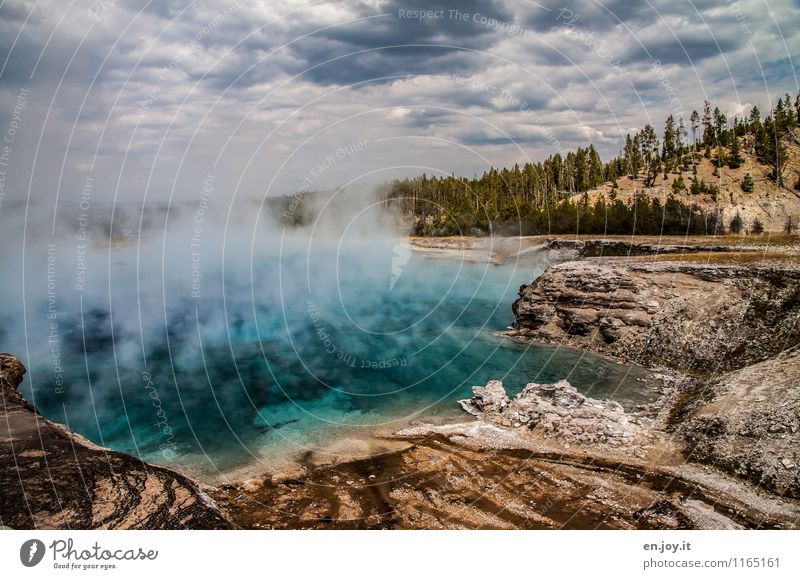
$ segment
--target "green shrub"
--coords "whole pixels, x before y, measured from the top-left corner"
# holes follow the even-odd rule
[[[748,173],[746,173],[741,183],[741,187],[744,192],[753,192],[755,184],[752,176]]]

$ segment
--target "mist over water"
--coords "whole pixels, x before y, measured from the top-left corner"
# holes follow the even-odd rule
[[[566,378],[584,392],[633,405],[649,398],[646,372],[566,349],[522,346],[494,335],[512,323],[511,304],[519,287],[541,273],[544,264],[530,258],[499,266],[462,259],[432,259],[407,247],[391,213],[368,195],[358,194],[314,208],[319,217],[304,228],[285,228],[257,202],[212,211],[201,202],[166,208],[97,205],[85,221],[80,207],[63,207],[56,216],[35,210],[36,218],[3,229],[7,250],[2,273],[6,298],[0,306],[0,349],[21,356],[29,370],[21,390],[50,419],[64,423],[96,443],[164,464],[191,464],[211,473],[284,454],[323,449],[335,437],[378,426],[399,427],[412,418],[460,413],[455,400],[470,396],[470,387],[501,378],[512,395],[530,381],[546,382]]]

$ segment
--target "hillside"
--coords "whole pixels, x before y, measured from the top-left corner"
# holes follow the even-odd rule
[[[617,188],[613,188],[611,180],[587,192],[592,203],[605,194],[608,199],[614,190],[619,198],[627,203],[631,202],[636,192],[643,192],[650,197],[657,197],[663,202],[671,195],[686,205],[699,205],[705,213],[718,209],[722,212],[723,222],[727,227],[738,210],[743,221],[744,231],[750,231],[755,218],[760,220],[766,232],[782,232],[790,215],[797,222],[800,217],[800,191],[793,187],[800,177],[800,146],[787,139],[784,143],[787,149],[787,161],[783,174],[785,187],[778,187],[773,179],[769,179],[770,167],[759,162],[755,155],[744,150],[742,166],[733,170],[726,165],[720,168],[718,177],[714,175],[715,168],[712,160],[697,153],[697,179],[708,184],[716,185],[720,192],[715,196],[710,193],[692,194],[689,189],[695,176],[692,169],[681,166],[668,173],[667,178],[660,174],[654,187],[645,187],[645,176],[641,175],[636,180],[627,175],[616,179]],[[748,172],[754,181],[754,191],[743,192],[742,183]],[[687,188],[680,193],[673,192],[673,184],[681,176]],[[572,199],[575,203],[582,197],[583,193],[572,195]]]
[[[598,234],[609,235],[718,235],[723,233],[796,231],[800,209],[800,95],[793,99],[788,93],[770,108],[765,118],[755,105],[747,116],[730,118],[706,99],[700,113],[693,110],[688,120],[668,115],[659,134],[651,123],[625,136],[619,155],[604,162],[593,144],[563,153],[559,151],[542,161],[491,169],[473,178],[427,175],[386,184],[380,191],[386,205],[398,209],[417,236]]]

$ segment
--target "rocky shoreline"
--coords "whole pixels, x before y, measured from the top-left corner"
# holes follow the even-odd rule
[[[460,404],[475,419],[451,424],[419,424],[395,433],[393,438],[409,441],[411,448],[345,464],[308,468],[258,481],[247,490],[239,484],[215,495],[231,518],[242,526],[258,528],[642,528],[675,529],[800,528],[798,477],[800,470],[800,358],[798,260],[760,260],[757,264],[716,263],[704,256],[711,254],[742,256],[742,247],[727,246],[547,240],[529,249],[559,263],[548,268],[534,283],[522,287],[514,309],[516,325],[505,334],[519,341],[566,345],[663,370],[662,398],[638,412],[628,414],[614,402],[588,399],[566,382],[529,385],[512,400],[497,380],[474,389],[474,397]],[[671,259],[702,251],[701,259]]]
[[[533,283],[520,289],[520,296],[512,306],[516,322],[507,335],[521,340],[574,346],[646,366],[667,366],[676,370],[705,373],[735,369],[764,360],[800,343],[800,270],[799,266],[719,265],[665,261],[650,261],[611,257],[567,262],[551,267]]]
[[[0,505],[0,526],[18,529],[225,529],[233,527],[209,496],[200,490],[198,484],[187,477],[171,470],[146,463],[134,457],[97,446],[62,425],[46,420],[16,391],[27,370],[18,359],[8,354],[0,354],[0,389],[2,393],[2,411],[0,418],[0,490],[3,499]]]
[[[680,440],[659,427],[659,417],[648,413],[627,414],[616,403],[585,398],[565,381],[550,385],[530,384],[512,400],[497,381],[474,389],[474,397],[461,403],[475,420],[437,425],[422,423],[395,433],[392,437],[410,442],[410,448],[345,463],[307,468],[221,489],[214,496],[235,523],[246,528],[374,529],[418,528],[433,529],[698,529],[797,528],[800,524],[800,502],[764,490],[705,465],[686,461]]]

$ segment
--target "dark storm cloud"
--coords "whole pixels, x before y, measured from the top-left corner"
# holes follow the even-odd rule
[[[525,27],[530,30],[540,32],[546,32],[571,24],[586,30],[606,30],[622,22],[637,22],[644,23],[653,21],[658,17],[655,11],[645,2],[618,0],[610,2],[596,2],[592,0],[544,0],[528,6],[523,4],[520,18]]]
[[[686,65],[697,64],[708,58],[723,55],[727,52],[745,44],[735,37],[712,37],[708,31],[702,31],[691,35],[680,36],[676,38],[665,38],[653,40],[643,40],[643,46],[633,46],[630,52],[622,56],[622,63],[629,64],[647,59],[656,60],[663,64],[677,64]]]
[[[466,72],[482,65],[479,55],[462,50],[475,51],[487,50],[498,41],[497,26],[513,21],[513,14],[500,3],[474,0],[431,3],[423,0],[401,1],[393,0],[374,8],[364,4],[354,6],[358,19],[364,19],[316,32],[313,36],[291,44],[290,52],[306,65],[305,77],[318,84],[347,83],[399,75],[440,73],[444,70],[452,72]],[[337,57],[344,57],[329,65],[314,67],[310,64]],[[307,24],[298,29],[308,29]]]
[[[150,13],[165,19],[172,19],[179,14],[186,12],[191,7],[197,4],[197,0],[161,0],[157,1],[139,0],[125,2],[124,8],[133,13],[140,11]]]
[[[759,83],[765,82],[778,85],[788,79],[795,79],[795,87],[797,77],[800,72],[800,50],[791,60],[788,58],[763,62],[762,66],[757,75],[753,77],[753,80]],[[783,89],[788,90],[792,87],[785,85]]]
[[[304,64],[310,64],[299,72],[303,78],[320,85],[337,84],[351,84],[366,81],[389,82],[399,77],[410,75],[424,75],[437,74],[444,70],[459,74],[468,74],[482,68],[481,62],[487,63],[488,59],[472,53],[446,47],[432,45],[427,47],[397,46],[367,49],[363,52],[353,53],[347,49],[334,60],[327,62],[332,56],[317,64],[310,65],[314,60],[304,53]]]
[[[520,5],[520,19],[526,28],[540,32],[546,32],[569,24],[588,31],[607,31],[614,27],[628,28],[636,34],[637,28],[655,23],[672,14],[680,14],[696,20],[697,15],[711,8],[719,7],[720,2],[715,0],[543,0]]]
[[[333,26],[309,9],[299,10],[249,35],[233,35],[237,43],[235,54],[251,56],[221,70],[214,70],[207,76],[216,87],[236,85],[243,87],[268,81],[282,72],[320,85],[349,84],[367,81],[384,82],[410,75],[440,74],[443,70],[453,74],[467,74],[489,65],[483,53],[504,38],[497,28],[513,23],[514,15],[500,3],[480,1],[427,3],[421,0],[410,2],[391,1],[376,7],[361,3],[342,3],[350,10],[349,17]],[[208,44],[224,40],[219,33],[204,39]],[[244,18],[232,19],[231,26],[244,22]],[[284,46],[277,55],[272,53]]]
[[[513,21],[513,13],[497,2],[473,0],[441,2],[430,2],[423,0],[393,0],[380,5],[378,9],[363,5],[357,11],[361,17],[386,15],[363,25],[357,23],[336,27],[323,33],[325,37],[342,42],[347,45],[359,48],[371,48],[393,45],[436,43],[462,45],[477,48],[493,43],[491,31],[481,17],[501,22]]]
[[[112,50],[113,44],[119,37],[100,26],[98,20],[92,17],[88,9],[92,4],[73,5],[63,18],[58,13],[58,18],[52,17],[55,13],[41,2],[31,7],[30,17],[10,20],[0,16],[0,62],[8,56],[7,64],[0,75],[0,84],[14,84],[20,82],[45,85],[51,88],[73,82],[83,83],[86,89],[91,82],[115,70],[120,61],[118,53]],[[7,0],[2,7],[16,14],[23,10],[27,12],[27,6],[18,0]]]
[[[543,145],[547,143],[549,139],[545,136],[518,134],[509,134],[508,136],[484,134],[485,133],[468,133],[460,136],[459,141],[462,145],[470,147],[495,146]]]
[[[454,114],[452,110],[440,108],[411,108],[405,116],[403,123],[406,127],[423,130],[438,126],[445,122],[449,122],[453,118]]]

